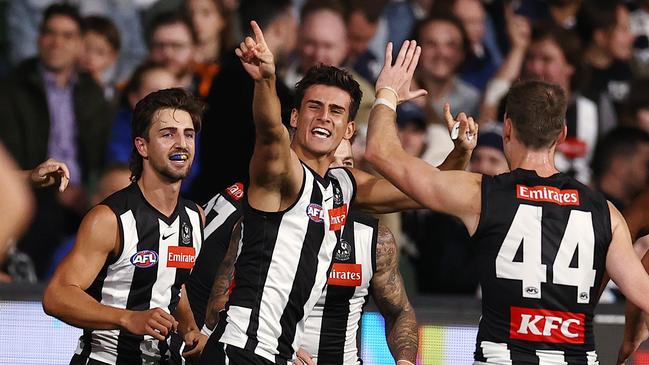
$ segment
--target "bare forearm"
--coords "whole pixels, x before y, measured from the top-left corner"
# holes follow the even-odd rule
[[[241,235],[241,222],[238,222],[233,231],[229,244],[228,249],[221,263],[218,268],[207,305],[205,320],[205,324],[208,328],[213,329],[219,321],[219,312],[224,308],[228,298],[228,291],[234,277],[234,265]]]
[[[187,333],[191,331],[199,331],[194,318],[186,293],[184,286],[180,300],[176,309],[174,313],[174,317],[178,320],[178,330],[183,337]]]
[[[394,357],[395,361],[402,360],[406,360],[414,364],[416,360],[418,349],[418,327],[414,311],[410,305],[408,305],[395,315],[394,318],[386,318],[386,334],[388,345]]]
[[[43,298],[43,306],[46,313],[63,321],[75,327],[93,329],[115,329],[124,327],[124,320],[128,312],[127,310],[108,306],[101,304],[91,297],[80,288],[72,285],[63,285],[54,287],[48,287]]]
[[[276,90],[276,77],[256,81],[255,84],[253,102],[253,116],[257,133],[257,138],[263,138],[267,136],[274,137],[278,129],[283,127],[281,119],[281,105]]]

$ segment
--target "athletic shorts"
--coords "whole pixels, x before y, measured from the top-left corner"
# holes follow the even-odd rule
[[[204,348],[201,358],[201,365],[274,365],[274,363],[264,358],[253,353],[253,352],[229,345],[218,342],[217,336],[211,336]]]

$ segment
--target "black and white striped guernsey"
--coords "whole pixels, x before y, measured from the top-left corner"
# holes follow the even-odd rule
[[[350,172],[342,168],[330,169],[324,179],[302,163],[304,176],[300,192],[294,204],[280,212],[261,212],[244,203],[242,238],[243,243],[235,265],[235,285],[226,307],[227,325],[218,327],[215,333],[222,343],[250,351],[276,364],[286,364],[297,350],[304,333],[304,318],[309,315],[321,295],[327,280],[327,274],[338,238],[344,232],[347,210],[355,194],[355,182]]]
[[[199,328],[203,327],[208,302],[214,280],[217,270],[225,255],[229,245],[233,228],[241,216],[241,205],[244,194],[244,186],[239,182],[226,188],[220,193],[215,195],[204,207],[205,216],[204,241],[201,251],[196,260],[196,264],[193,269],[186,285],[186,290],[195,321]]]
[[[376,270],[376,250],[378,230],[378,219],[358,212],[353,211],[349,214],[342,238],[338,243],[334,252],[333,262],[330,271],[327,285],[320,298],[305,323],[305,336],[300,346],[310,353],[316,362],[322,364],[331,364],[354,365],[361,363],[357,344],[357,333],[360,323],[362,312],[369,296],[370,282]]]
[[[181,285],[186,282],[202,244],[202,223],[197,204],[180,197],[172,215],[168,217],[158,211],[146,201],[136,182],[132,184],[107,198],[101,204],[108,206],[116,216],[119,229],[120,250],[118,257],[109,257],[97,276],[86,292],[102,304],[113,307],[138,311],[159,307],[171,314],[179,302]],[[86,330],[80,339],[76,354],[109,364],[139,364],[158,363],[167,353],[167,343],[158,341],[150,336],[138,336],[123,330]]]
[[[603,196],[561,172],[544,178],[529,170],[517,169],[509,173],[492,177],[484,176],[482,182],[482,197],[480,221],[473,239],[477,250],[482,291],[482,312],[474,357],[477,363],[511,365],[597,365],[593,328],[594,309],[598,300],[598,292],[605,269],[606,258],[612,236],[609,208]]]

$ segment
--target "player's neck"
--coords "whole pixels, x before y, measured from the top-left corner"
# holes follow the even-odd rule
[[[537,151],[524,149],[515,155],[511,158],[510,165],[512,170],[519,168],[527,170],[532,170],[536,172],[539,177],[549,177],[559,172],[554,165],[554,149]]]
[[[292,147],[294,151],[300,160],[310,168],[317,173],[323,178],[326,174],[330,165],[333,161],[333,152],[331,156],[329,155],[313,156],[313,154],[309,153],[301,148],[295,144],[293,144]]]
[[[161,213],[168,217],[172,215],[176,207],[179,195],[181,184],[181,180],[171,183],[160,178],[144,171],[141,178],[138,181],[138,185],[146,200]]]

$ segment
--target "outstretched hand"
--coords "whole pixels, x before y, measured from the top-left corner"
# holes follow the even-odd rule
[[[450,106],[447,102],[444,106],[444,118],[448,129],[454,144],[456,147],[465,152],[471,152],[476,147],[477,143],[478,125],[472,117],[468,117],[464,112],[459,113],[455,119],[453,117],[450,110]],[[455,132],[454,129],[458,129]]]
[[[392,61],[392,50],[393,46],[390,41],[386,47],[385,60],[384,65],[378,77],[375,87],[377,92],[383,88],[389,88],[397,92],[398,100],[398,104],[427,94],[427,91],[422,89],[411,91],[410,89],[413,76],[415,70],[421,53],[421,47],[417,46],[416,41],[410,41],[406,40],[403,44],[393,66]]]
[[[255,39],[248,36],[244,40],[235,51],[236,54],[240,59],[244,68],[255,81],[272,78],[275,74],[275,70],[274,57],[267,45],[262,31],[259,26],[255,21],[251,21],[251,27],[254,33]]]

